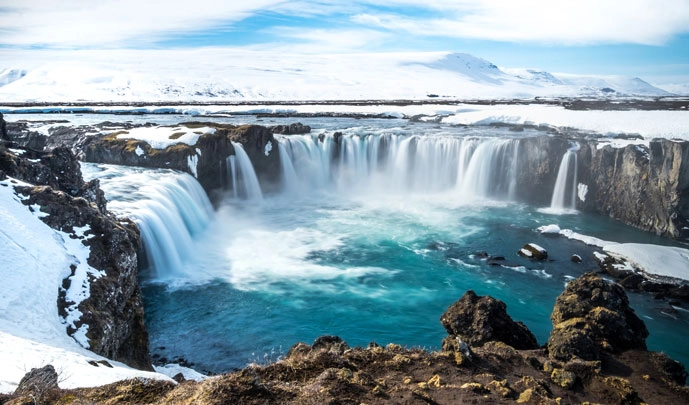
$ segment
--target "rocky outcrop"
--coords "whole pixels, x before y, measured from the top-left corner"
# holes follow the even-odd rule
[[[280,125],[269,127],[269,130],[274,134],[290,135],[301,134],[305,134],[310,133],[311,127],[307,125],[304,125],[300,123],[294,123],[287,125]]]
[[[228,130],[228,137],[231,141],[241,143],[250,159],[262,187],[265,191],[279,186],[281,177],[281,170],[279,150],[278,144],[271,131],[265,127],[257,125],[247,125]]]
[[[89,348],[96,353],[141,369],[151,370],[147,333],[144,323],[142,299],[137,277],[137,252],[139,241],[138,231],[133,223],[116,219],[107,212],[105,200],[97,180],[84,183],[77,159],[68,149],[58,148],[50,152],[24,152],[35,161],[4,151],[0,151],[0,177],[7,175],[31,184],[27,186],[15,187],[16,192],[25,195],[24,204],[37,205],[45,215],[40,219],[53,228],[81,240],[90,250],[88,264],[95,269],[102,271],[104,276],[90,278],[90,297],[78,304],[78,310],[83,314],[77,325],[68,326],[67,333],[72,334],[75,328],[87,323]],[[66,300],[66,290],[82,286],[72,285],[71,276],[64,279],[60,291],[56,285],[57,311],[66,318],[66,308],[76,304]],[[89,229],[81,236],[74,231],[76,227]]]
[[[592,273],[588,273],[578,279],[569,283],[564,291],[557,299],[551,318],[554,328],[547,344],[550,357],[555,359],[566,360],[576,357],[586,360],[599,360],[603,352],[618,353],[631,349],[646,350],[645,340],[649,333],[644,324],[630,307],[625,291],[617,284],[609,283]]]
[[[467,343],[472,347],[479,346],[491,341],[499,341],[518,349],[535,349],[539,347],[535,337],[523,323],[513,321],[506,311],[506,306],[503,302],[488,296],[478,296],[469,289],[462,298],[449,307],[439,320],[448,333],[451,339],[458,338]]]
[[[544,135],[536,137],[524,138],[519,141],[519,168],[517,172],[517,199],[538,206],[546,206],[550,204],[551,196],[559,168],[561,158],[570,146],[568,138],[561,136]]]
[[[578,154],[579,162],[579,182],[586,185],[588,189],[585,201],[578,200],[577,204],[583,211],[600,213],[647,231],[674,238],[689,238],[689,230],[685,229],[689,215],[689,143],[658,139],[650,142],[649,147],[632,145],[622,148],[613,148],[607,145],[601,148],[594,142],[583,144]]]
[[[194,146],[179,142],[164,149],[153,149],[147,142],[126,138],[126,133],[116,133],[104,136],[89,136],[80,148],[79,155],[83,160],[88,162],[172,169],[181,171],[194,175],[207,192],[212,195],[213,191],[221,189],[228,185],[228,172],[227,157],[236,154],[232,142],[240,143],[251,160],[263,189],[267,190],[278,185],[280,181],[280,166],[279,149],[272,133],[265,127],[253,125],[237,127],[230,125],[202,123],[214,128],[215,132],[201,135]],[[202,124],[192,122],[183,124],[191,127]]]
[[[382,346],[372,343],[365,347],[351,347],[337,336],[322,336],[311,344],[296,343],[281,360],[269,364],[253,365],[233,373],[214,377],[198,383],[189,381],[176,385],[170,382],[131,380],[96,388],[65,391],[64,397],[80,403],[109,401],[115,403],[192,403],[206,404],[229,403],[255,404],[274,403],[295,404],[338,403],[398,403],[421,404],[458,403],[512,403],[537,404],[587,403],[623,404],[660,403],[689,404],[689,388],[684,385],[686,372],[680,364],[659,353],[647,352],[635,342],[627,346],[637,347],[617,353],[603,350],[601,360],[584,360],[573,355],[567,360],[552,358],[546,348],[519,349],[493,338],[479,346],[475,344],[465,362],[458,362],[456,353],[446,350],[434,352],[392,344]],[[471,333],[495,336],[497,326],[516,327],[504,312],[504,304],[490,297],[480,297],[468,292],[443,315],[450,338],[481,341],[482,337],[472,338]],[[625,313],[625,294],[598,283],[594,276],[585,275],[564,292],[554,311],[553,318],[559,320],[570,314],[591,313],[597,308],[605,308],[614,313]],[[475,319],[483,319],[491,333],[483,332]],[[498,322],[485,318],[490,314],[503,320]],[[453,318],[467,318],[467,322],[452,322]],[[584,322],[603,322],[588,316]],[[570,302],[575,295],[581,303]],[[495,308],[486,312],[485,307]]]
[[[6,144],[8,147],[10,141],[7,133],[6,124],[4,117],[2,113],[0,113],[0,144]]]
[[[44,149],[48,138],[46,135],[30,130],[27,122],[14,122],[6,124],[6,138],[9,142],[9,145],[39,151]]]
[[[540,246],[533,243],[529,243],[525,245],[517,252],[520,256],[535,260],[539,260],[540,261],[548,259],[548,254],[546,250]]]

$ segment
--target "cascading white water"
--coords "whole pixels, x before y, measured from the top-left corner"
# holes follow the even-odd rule
[[[330,134],[319,135],[279,136],[284,189],[290,191],[333,187],[340,190],[364,190],[390,192],[438,192],[454,190],[464,198],[480,197],[514,198],[516,194],[517,157],[519,141],[515,139],[485,138],[466,138],[450,136],[362,135],[349,134],[341,135],[339,140]],[[339,153],[333,153],[339,146]]]
[[[109,200],[108,208],[118,215],[131,218],[139,227],[147,260],[148,268],[161,278],[179,273],[187,260],[193,258],[193,238],[204,230],[214,215],[212,206],[200,184],[190,175],[169,170],[160,170],[89,164],[82,163],[82,170],[85,178],[101,178],[101,187]]]
[[[577,152],[579,149],[579,145],[574,145],[565,153],[561,162],[552,195],[550,209],[554,211],[572,211],[576,209],[577,181],[578,164],[577,159]]]
[[[250,159],[240,143],[231,142],[234,148],[235,154],[227,157],[228,176],[232,183],[231,185],[235,198],[241,197],[251,200],[262,200],[262,193],[259,182]]]

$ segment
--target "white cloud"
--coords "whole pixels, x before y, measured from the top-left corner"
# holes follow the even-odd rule
[[[288,39],[294,49],[300,52],[311,53],[318,53],[347,52],[377,45],[390,38],[391,34],[369,29],[307,29],[287,27],[278,27],[269,30],[282,39]],[[283,42],[281,48],[286,49]]]
[[[218,0],[197,0],[193,2],[184,2],[160,0],[101,0],[97,1],[83,0],[54,1],[50,0],[11,0],[6,2],[0,10],[0,43],[22,46],[34,45],[60,47],[148,45],[174,34],[197,31],[206,31],[223,27],[232,22],[240,20],[257,11],[280,3],[285,0],[255,0],[248,2],[242,2]]]
[[[660,45],[679,34],[689,32],[689,0],[598,0],[554,1],[528,0],[514,1],[508,0],[458,1],[454,2],[438,1],[424,2],[399,0],[381,3],[421,7],[425,5],[436,10],[443,9],[442,17],[428,18],[417,18],[409,15],[364,13],[353,16],[352,21],[362,24],[419,35],[506,41],[511,42],[532,42],[564,44],[629,43],[652,45]]]
[[[72,48],[93,47],[146,47],[191,32],[201,33],[233,29],[234,23],[260,12],[286,16],[302,24],[285,36],[293,40],[345,46],[344,50],[367,45],[366,36],[374,41],[384,40],[382,31],[391,37],[398,34],[426,37],[458,38],[554,44],[568,44],[625,43],[659,45],[680,34],[689,32],[689,0],[566,0],[552,1],[530,0],[273,0],[236,1],[218,0],[197,0],[193,2],[181,2],[177,0],[5,0],[0,8],[0,44],[24,47],[39,46]],[[336,38],[337,31],[347,34],[350,38]],[[267,26],[278,34],[286,34],[279,28]],[[282,42],[277,36],[267,42]],[[300,29],[305,31],[304,36],[295,34]],[[322,29],[329,24],[333,29]]]

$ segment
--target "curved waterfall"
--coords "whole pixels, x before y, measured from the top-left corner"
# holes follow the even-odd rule
[[[239,143],[231,142],[234,148],[235,154],[228,157],[227,161],[229,185],[235,198],[244,198],[252,200],[262,200],[262,193],[259,182],[250,159],[244,150],[243,146]]]
[[[128,217],[136,223],[140,230],[148,267],[158,278],[177,273],[183,268],[186,260],[193,258],[193,238],[204,230],[213,216],[213,209],[204,190],[191,175],[170,170],[104,165],[82,163],[82,169],[85,178],[101,178],[101,187],[109,200],[108,208],[118,215]]]
[[[438,192],[455,191],[464,198],[487,197],[513,199],[516,193],[519,140],[498,138],[467,138],[448,136],[412,136],[388,134],[363,136],[350,134],[342,135],[325,134],[319,135],[303,135],[278,136],[282,168],[283,189],[289,192],[328,188],[333,188],[339,191],[426,192]]]

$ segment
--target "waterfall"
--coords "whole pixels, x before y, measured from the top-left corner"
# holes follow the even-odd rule
[[[578,169],[577,157],[578,145],[573,145],[563,156],[559,169],[552,195],[550,209],[554,211],[572,211],[576,209],[577,181],[577,173]],[[572,174],[570,176],[570,170]]]
[[[336,137],[331,134],[309,135],[275,136],[279,141],[283,184],[284,189],[290,191],[331,188],[345,192],[454,192],[463,198],[514,198],[516,191],[518,140],[494,138],[467,138],[452,136],[428,136],[385,134],[379,135],[346,134]]]
[[[234,148],[235,154],[228,157],[228,176],[231,181],[231,185],[234,197],[246,198],[252,200],[262,200],[262,194],[259,182],[251,162],[243,147],[240,143],[231,142]]]
[[[86,178],[99,178],[108,201],[108,208],[119,216],[130,217],[139,227],[148,267],[156,277],[166,277],[180,272],[187,260],[193,258],[193,239],[205,229],[213,216],[213,209],[203,189],[195,178],[187,174],[168,170],[157,170],[107,165],[82,164],[82,170]]]

